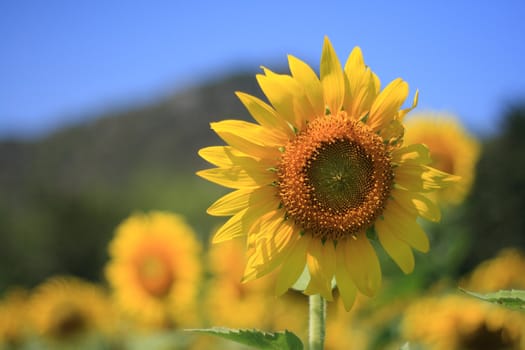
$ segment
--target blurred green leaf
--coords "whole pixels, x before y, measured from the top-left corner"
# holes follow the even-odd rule
[[[525,290],[501,290],[497,292],[489,293],[482,294],[473,292],[460,288],[461,291],[467,294],[482,300],[497,304],[499,304],[512,309],[525,310]]]
[[[294,334],[288,331],[270,333],[255,329],[233,329],[217,327],[206,329],[187,329],[187,331],[203,333],[213,335],[220,337],[246,345],[252,346],[264,350],[303,350],[303,345],[300,339]]]
[[[403,344],[400,348],[400,350],[410,350],[410,344],[407,342]]]

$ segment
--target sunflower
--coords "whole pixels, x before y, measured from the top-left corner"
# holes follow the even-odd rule
[[[483,262],[468,276],[463,279],[460,284],[464,289],[480,292],[495,292],[504,289],[525,289],[525,257],[521,251],[513,248],[509,248],[501,251],[496,257]]]
[[[405,142],[425,144],[429,148],[432,159],[431,166],[448,173],[460,176],[461,180],[450,186],[435,192],[438,203],[451,204],[457,204],[461,203],[469,192],[475,176],[475,168],[480,152],[480,145],[478,141],[464,129],[459,120],[451,115],[435,113],[414,114],[406,123]]]
[[[9,289],[0,301],[0,349],[4,344],[6,348],[16,348],[21,345],[27,335],[28,327],[28,310],[27,303],[29,299],[29,293],[24,289],[18,287]]]
[[[67,341],[79,335],[85,335],[92,332],[102,332],[108,334],[113,330],[115,320],[110,301],[104,290],[97,285],[72,276],[55,276],[38,286],[32,294],[29,309],[33,324],[38,334],[52,340]]]
[[[264,74],[257,75],[257,80],[271,105],[253,96],[238,92],[238,97],[258,123],[230,120],[212,123],[211,127],[228,145],[202,148],[199,155],[217,167],[197,172],[202,178],[235,190],[216,201],[207,211],[211,215],[232,216],[216,233],[213,241],[217,243],[246,235],[248,257],[243,280],[250,281],[277,269],[276,292],[281,295],[294,283],[307,265],[311,279],[304,293],[319,294],[332,301],[332,281],[334,276],[347,309],[353,304],[357,290],[369,296],[376,294],[381,281],[379,261],[367,235],[376,233],[383,247],[406,274],[414,269],[413,248],[425,252],[429,249],[428,239],[416,221],[418,216],[435,221],[440,219],[439,208],[425,195],[455,180],[453,176],[428,166],[431,160],[428,148],[420,144],[402,146],[403,118],[417,103],[417,92],[411,109],[400,109],[408,95],[408,84],[400,79],[394,80],[381,91],[378,77],[365,65],[359,47],[352,51],[343,70],[331,44],[326,37],[320,63],[320,80],[307,63],[289,55],[290,75],[281,75],[264,68]]]
[[[247,283],[241,283],[242,271],[245,259],[243,242],[237,239],[218,245],[212,246],[208,254],[208,261],[212,277],[208,285],[205,302],[206,308],[206,315],[211,323],[236,328],[267,328],[270,322],[266,311],[273,306],[273,295],[270,291],[271,276],[266,276],[258,280]]]
[[[193,231],[179,215],[162,212],[152,212],[148,214],[134,214],[119,225],[114,238],[109,247],[110,260],[106,268],[106,276],[113,289],[117,304],[123,313],[144,326],[156,328],[160,328],[191,324],[195,321],[196,314],[194,308],[199,285],[201,269],[199,258],[200,246]]]
[[[401,327],[403,338],[413,342],[417,342],[427,346],[431,350],[520,350],[525,348],[525,318],[523,314],[471,298],[456,295],[440,297],[428,297],[415,302],[406,310]]]

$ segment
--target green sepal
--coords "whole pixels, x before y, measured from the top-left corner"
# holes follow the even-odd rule
[[[378,241],[378,237],[374,227],[372,226],[373,227],[369,227],[366,231],[366,235],[368,239],[374,241]]]

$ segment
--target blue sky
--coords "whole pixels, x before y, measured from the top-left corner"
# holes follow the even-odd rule
[[[148,102],[184,88],[228,73],[240,68],[255,75],[261,64],[276,69],[286,64],[286,54],[294,54],[317,68],[324,36],[328,34],[342,62],[356,44],[362,48],[366,61],[379,76],[384,84],[398,76],[410,83],[411,93],[420,89],[419,110],[447,111],[458,115],[473,132],[489,134],[498,127],[498,117],[509,103],[525,98],[525,2],[516,0],[487,2],[429,1],[251,1],[22,1],[0,2],[0,137],[35,135],[104,111]]]

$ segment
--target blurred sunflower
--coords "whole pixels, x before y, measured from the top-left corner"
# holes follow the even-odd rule
[[[431,166],[448,173],[460,176],[460,180],[452,185],[435,192],[439,203],[448,204],[458,204],[462,202],[468,194],[471,188],[475,175],[475,167],[480,154],[480,145],[478,141],[464,129],[459,120],[450,115],[434,113],[428,113],[424,114],[414,114],[406,121],[405,142],[412,143],[421,143],[426,145],[429,149],[432,159]]]
[[[465,289],[478,292],[495,292],[504,289],[525,289],[525,257],[522,252],[516,249],[511,248],[501,251],[495,258],[484,261],[468,276],[463,279],[459,284]]]
[[[220,242],[247,235],[248,258],[243,281],[251,281],[277,269],[276,292],[282,295],[298,278],[307,265],[311,277],[305,294],[319,294],[332,301],[332,281],[335,277],[347,310],[353,305],[357,290],[370,296],[375,294],[382,281],[379,261],[366,233],[375,230],[383,247],[406,274],[414,269],[413,248],[425,252],[429,249],[428,239],[416,221],[418,215],[436,222],[440,217],[439,208],[425,196],[457,179],[429,166],[431,159],[427,148],[420,144],[402,146],[403,118],[417,103],[417,92],[412,108],[400,109],[408,95],[408,84],[398,78],[381,90],[378,77],[365,65],[359,47],[353,50],[343,70],[331,44],[326,37],[321,58],[320,79],[308,65],[295,57],[289,56],[291,75],[277,75],[264,67],[264,75],[257,75],[257,80],[271,105],[245,93],[236,93],[258,124],[235,120],[228,120],[211,124],[212,129],[229,145],[203,148],[199,152],[200,156],[217,167],[197,172],[205,179],[235,190],[216,201],[208,210],[210,215],[233,216],[215,233],[214,242]]]
[[[67,341],[77,336],[95,332],[110,333],[115,327],[115,316],[112,310],[111,302],[103,289],[95,284],[71,276],[57,277],[51,278],[37,287],[32,294],[30,305],[32,323],[38,334],[42,335],[51,340]]]
[[[213,276],[208,285],[205,302],[206,306],[206,314],[211,324],[226,326],[234,328],[268,328],[270,322],[268,309],[272,307],[273,296],[270,292],[271,276],[247,283],[241,282],[245,258],[243,242],[237,239],[218,245],[214,245],[209,249],[208,263]]]
[[[523,314],[471,298],[460,296],[446,296],[441,298],[435,297],[425,298],[415,302],[406,310],[401,327],[403,339],[423,344],[431,350],[519,350],[525,349],[525,318]]]
[[[129,217],[117,227],[115,236],[109,246],[110,260],[106,267],[106,276],[113,289],[117,304],[123,313],[144,326],[160,328],[184,325],[191,325],[196,321],[195,300],[198,292],[201,270],[199,255],[201,248],[192,230],[179,215],[162,212],[152,212],[148,214],[136,214]]]
[[[18,348],[25,339],[29,326],[28,307],[29,294],[25,289],[19,288],[10,288],[5,294],[0,302],[0,347],[1,349],[3,344],[7,349],[14,348]]]
[[[371,333],[369,329],[365,329],[356,317],[356,313],[353,311],[352,313],[344,312],[344,306],[340,299],[336,302],[330,305],[332,309],[329,309],[327,313],[326,333],[325,344],[324,346],[325,350],[335,350],[358,349],[367,349],[370,342],[370,337]]]

